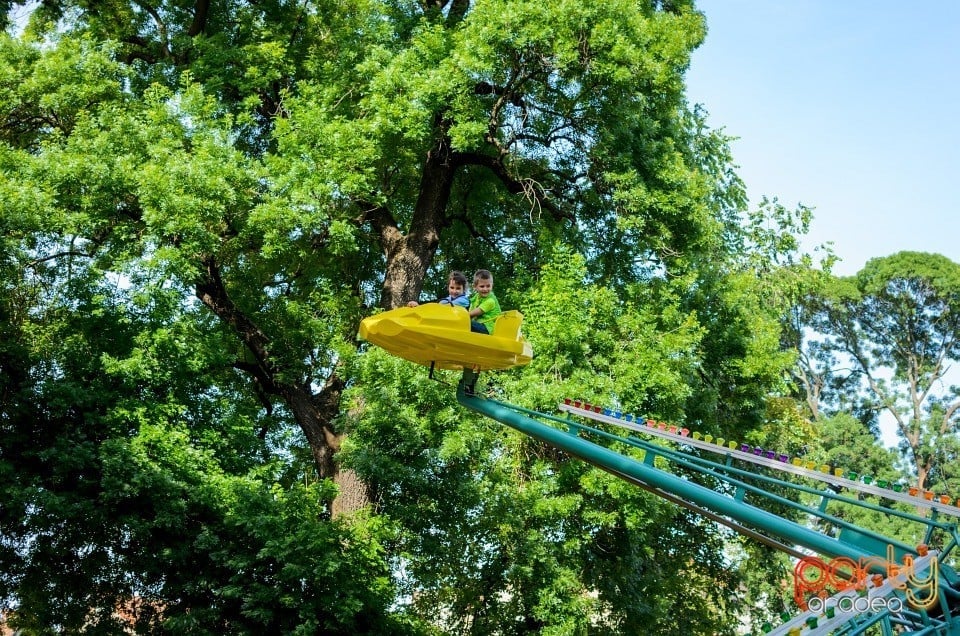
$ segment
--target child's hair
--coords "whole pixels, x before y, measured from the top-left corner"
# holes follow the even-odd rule
[[[480,280],[488,280],[492,281],[493,279],[492,273],[488,270],[484,269],[480,269],[475,272],[474,277],[474,285]]]
[[[455,270],[450,273],[448,281],[452,281],[461,286],[466,290],[467,286],[467,280],[465,275],[461,272]]]

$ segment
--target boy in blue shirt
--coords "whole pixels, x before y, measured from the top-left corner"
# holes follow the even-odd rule
[[[467,280],[465,275],[459,271],[452,271],[449,276],[448,281],[448,296],[437,300],[438,303],[447,305],[458,306],[469,310],[469,299],[466,293],[467,285]],[[417,301],[409,301],[407,307],[418,307]]]

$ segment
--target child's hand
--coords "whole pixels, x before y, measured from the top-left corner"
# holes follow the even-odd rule
[[[418,306],[418,302],[414,301],[410,301],[407,303],[407,307],[416,307]]]

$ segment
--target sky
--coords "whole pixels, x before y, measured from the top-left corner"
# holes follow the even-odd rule
[[[814,208],[814,219],[802,249],[815,255],[814,247],[831,241],[841,261],[833,271],[841,275],[854,275],[868,260],[906,250],[939,253],[960,264],[960,32],[960,1],[936,0],[915,3],[899,0],[697,0],[697,7],[707,16],[707,40],[694,54],[687,75],[688,99],[706,108],[709,126],[737,139],[730,145],[753,207],[765,195],[792,209],[801,204]]]

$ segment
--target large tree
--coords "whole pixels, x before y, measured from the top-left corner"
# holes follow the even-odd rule
[[[76,581],[97,581],[105,599],[131,589],[155,597],[185,622],[197,617],[207,629],[308,628],[311,610],[334,630],[394,628],[383,571],[403,572],[402,549],[383,555],[385,542],[416,546],[411,593],[426,618],[461,609],[518,612],[519,624],[478,617],[476,630],[560,630],[610,612],[610,629],[636,627],[640,618],[665,625],[671,608],[700,603],[681,592],[684,571],[661,567],[681,555],[644,547],[652,527],[691,552],[701,524],[578,468],[553,475],[551,451],[519,441],[436,436],[434,427],[458,423],[432,392],[416,391],[424,376],[357,353],[356,327],[363,314],[401,304],[443,280],[447,269],[493,268],[505,302],[527,311],[538,362],[505,386],[531,407],[547,408],[561,385],[668,419],[689,417],[711,428],[755,425],[783,364],[763,268],[747,261],[738,221],[745,200],[723,137],[704,128],[703,116],[685,105],[682,74],[704,33],[704,19],[689,2],[366,1],[328,2],[50,2],[37,6],[22,36],[0,41],[0,218],[4,231],[2,314],[3,430],[0,470],[17,505],[4,508],[6,559],[30,557],[2,591],[43,608],[41,580],[72,555],[93,555],[52,598],[77,610],[80,625],[92,599],[69,597]],[[433,573],[487,565],[468,585],[431,586]],[[371,503],[385,522],[322,523]],[[57,527],[79,518],[104,531],[87,536],[57,535]],[[722,576],[718,553],[696,551],[690,566]],[[523,491],[533,481],[552,504],[530,510]],[[469,467],[491,455],[491,481],[470,481]],[[666,577],[664,600],[630,613]],[[421,437],[393,428],[408,419],[432,433]],[[94,500],[119,507],[103,517],[87,514]],[[700,581],[707,599],[736,587]],[[167,555],[202,567],[164,570]],[[504,581],[517,592],[507,601],[490,595]],[[76,499],[77,508],[52,505],[50,492]],[[508,551],[471,553],[469,540]],[[31,425],[30,410],[48,401],[53,406]],[[439,546],[430,537],[456,537],[456,530],[474,533]],[[495,527],[502,510],[519,526]],[[144,546],[126,561],[110,560],[134,546]],[[572,307],[570,317],[556,316],[557,301]],[[417,513],[422,502],[449,516]],[[310,601],[294,608],[297,584]],[[426,483],[437,500],[416,499]],[[708,625],[730,620],[704,613]],[[578,529],[563,521],[574,510]]]
[[[366,501],[362,486],[340,471],[333,457],[344,435],[335,424],[345,380],[337,370],[338,348],[349,344],[361,311],[376,294],[380,307],[391,308],[419,295],[429,268],[495,266],[502,274],[534,264],[538,235],[546,231],[604,255],[620,271],[632,271],[641,258],[656,268],[689,256],[712,236],[711,185],[695,158],[693,122],[684,112],[682,75],[692,50],[704,36],[703,20],[690,3],[467,2],[245,3],[141,2],[97,4],[54,1],[39,5],[26,34],[57,39],[56,49],[24,48],[8,84],[10,143],[39,159],[62,162],[57,174],[41,178],[87,255],[104,259],[150,258],[160,279],[172,277],[194,294],[235,338],[236,362],[268,404],[280,403],[293,414],[309,443],[318,473],[342,484],[340,508],[354,508]],[[94,54],[112,58],[73,101],[49,99],[54,81],[77,85],[70,77],[38,77],[71,54],[79,66]]]
[[[950,372],[960,356],[960,266],[940,255],[904,251],[888,257],[871,259],[856,276],[838,279],[809,305],[816,309],[810,325],[819,336],[803,377],[821,379],[807,383],[826,393],[834,409],[850,408],[876,431],[880,418],[889,418],[896,431],[902,452],[919,488],[951,489],[957,476],[952,468],[957,458],[957,427],[960,393]]]

